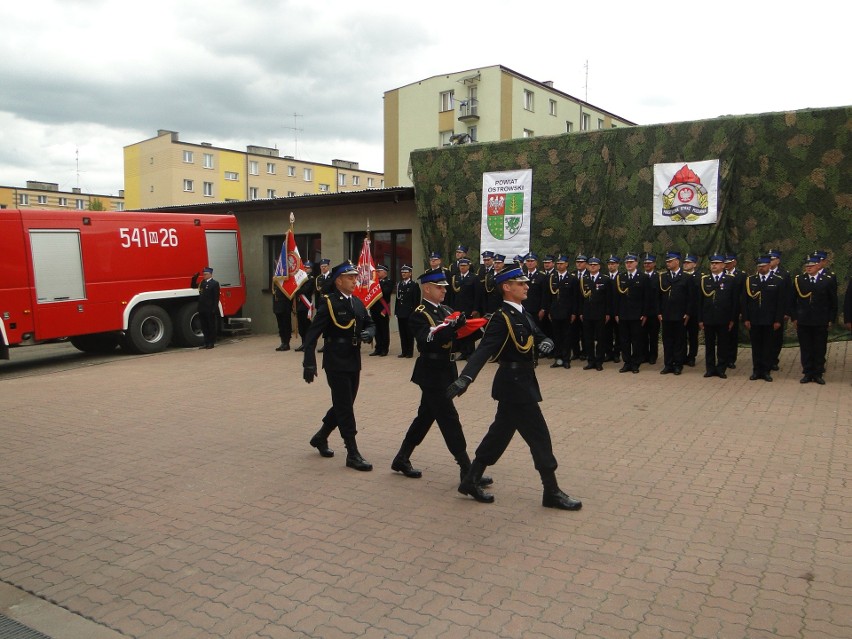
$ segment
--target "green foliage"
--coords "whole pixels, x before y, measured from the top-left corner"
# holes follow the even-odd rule
[[[88,206],[88,210],[93,211],[104,211],[105,209],[103,202],[99,198],[94,198],[90,200]]]

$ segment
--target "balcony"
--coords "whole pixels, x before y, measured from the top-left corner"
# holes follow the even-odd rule
[[[479,120],[478,109],[478,100],[474,98],[466,100],[459,101],[459,115],[458,120],[464,123],[474,123]]]

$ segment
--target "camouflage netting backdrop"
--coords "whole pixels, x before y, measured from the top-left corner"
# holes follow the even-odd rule
[[[798,272],[805,256],[815,249],[827,250],[838,279],[841,299],[846,286],[852,241],[852,106],[626,128],[415,151],[411,155],[411,170],[425,250],[440,250],[450,257],[456,243],[469,243],[471,257],[478,256],[483,172],[533,169],[531,249],[540,254],[624,255],[627,251],[661,254],[670,249],[701,255],[700,269],[707,269],[707,256],[716,252],[736,252],[745,271],[752,272],[755,258],[770,248],[781,249],[787,270]],[[709,225],[652,226],[653,168],[657,163],[690,162],[713,159],[720,159],[718,223]]]

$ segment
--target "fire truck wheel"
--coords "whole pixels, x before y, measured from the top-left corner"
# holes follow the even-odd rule
[[[115,333],[101,333],[88,335],[72,336],[69,340],[74,347],[83,352],[98,353],[109,353],[115,351],[120,342],[119,335]]]
[[[197,347],[202,345],[204,341],[203,334],[197,311],[197,303],[189,303],[180,307],[173,316],[174,334],[174,340],[177,345],[188,347]]]
[[[155,305],[145,305],[135,310],[131,317],[125,340],[124,347],[131,352],[146,354],[164,351],[171,341],[173,329],[171,318],[163,308]]]

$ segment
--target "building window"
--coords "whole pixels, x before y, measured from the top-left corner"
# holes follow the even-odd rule
[[[338,173],[338,185],[341,186],[345,186],[346,184],[346,174],[342,173]]]
[[[411,265],[413,241],[412,232],[408,228],[390,231],[380,231],[372,233],[371,252],[376,264],[380,263],[389,266],[389,279],[396,280],[400,267],[404,264]],[[346,233],[346,246],[349,252],[349,258],[356,262],[363,246],[365,232]]]
[[[604,128],[604,120],[600,118],[598,120],[598,127],[596,127],[600,130]]]
[[[325,193],[325,192],[329,192],[330,188],[330,185],[321,183],[320,185],[319,183],[319,191]]]
[[[236,172],[229,171],[225,171],[224,176],[225,180],[234,181],[238,181],[240,175]]]
[[[307,181],[312,181],[313,177],[312,173],[312,169],[308,168],[305,168],[303,173],[304,175],[304,180]]]
[[[193,163],[193,153],[192,151],[184,150],[183,153],[183,161],[186,163]]]
[[[193,190],[193,180],[188,179],[184,179],[183,182],[183,190],[186,192],[192,192]]]
[[[275,163],[268,162],[266,166],[266,170],[267,174],[274,175],[276,171],[275,170]]]
[[[295,243],[303,260],[309,260],[315,263],[322,257],[322,245],[321,234],[315,233],[313,234],[295,234]],[[265,251],[264,260],[267,265],[267,275],[265,281],[271,283],[276,264],[280,256],[282,247],[285,239],[285,235],[278,235],[274,236],[264,236],[265,245]]]
[[[79,210],[84,210],[85,208],[83,199],[76,199],[76,209]]]
[[[258,188],[256,187],[250,187],[249,190],[249,198],[250,200],[254,200],[258,199]]]
[[[211,182],[204,182],[203,185],[203,190],[204,196],[211,197],[213,196],[213,183]]]
[[[68,205],[68,201],[67,197],[60,197],[59,196],[58,201],[59,206],[66,206]]]
[[[203,158],[203,164],[204,168],[210,169],[214,169],[214,160],[213,155],[208,153],[204,153]]]
[[[296,173],[296,167],[291,165],[288,165],[287,174],[290,177],[295,177]]]
[[[39,195],[38,197],[37,195],[37,200],[38,204],[47,204],[47,196],[45,195]]]
[[[470,141],[472,142],[476,142],[477,140],[477,126],[472,126],[468,128],[468,134],[470,137]]]
[[[454,108],[453,100],[454,96],[454,92],[452,91],[441,92],[439,101],[440,103],[439,109],[441,112],[453,110]]]
[[[249,174],[254,176],[259,175],[259,166],[257,161],[249,161]]]
[[[352,185],[355,186],[359,186],[360,184],[360,176],[353,176],[352,179]]]
[[[569,133],[573,132],[574,128],[573,127],[573,122],[569,121],[566,121],[566,132]]]
[[[534,94],[532,91],[524,89],[523,93],[524,105],[524,109],[530,111],[534,111]]]
[[[288,191],[287,193],[287,197],[294,197],[296,196],[296,192],[294,191]]]
[[[549,102],[549,113],[552,117],[557,115],[557,104],[556,100],[550,99]]]
[[[370,177],[368,177],[367,180],[367,187],[369,188],[373,188],[374,184],[374,178]]]
[[[590,128],[590,115],[583,112],[581,122],[581,131],[588,131]]]
[[[124,202],[116,202],[116,210],[119,211],[124,211],[125,209]]]
[[[19,197],[19,205],[28,205],[29,203],[29,195],[27,194],[20,194]]]
[[[534,136],[534,131],[528,129],[524,129],[523,132],[523,137],[526,138],[530,138]]]
[[[454,135],[454,131],[450,130],[448,131],[444,131],[440,132],[440,136],[439,143],[440,146],[449,146],[451,142],[450,138]]]
[[[276,197],[276,193],[275,189],[267,189],[267,198],[271,199]]]

